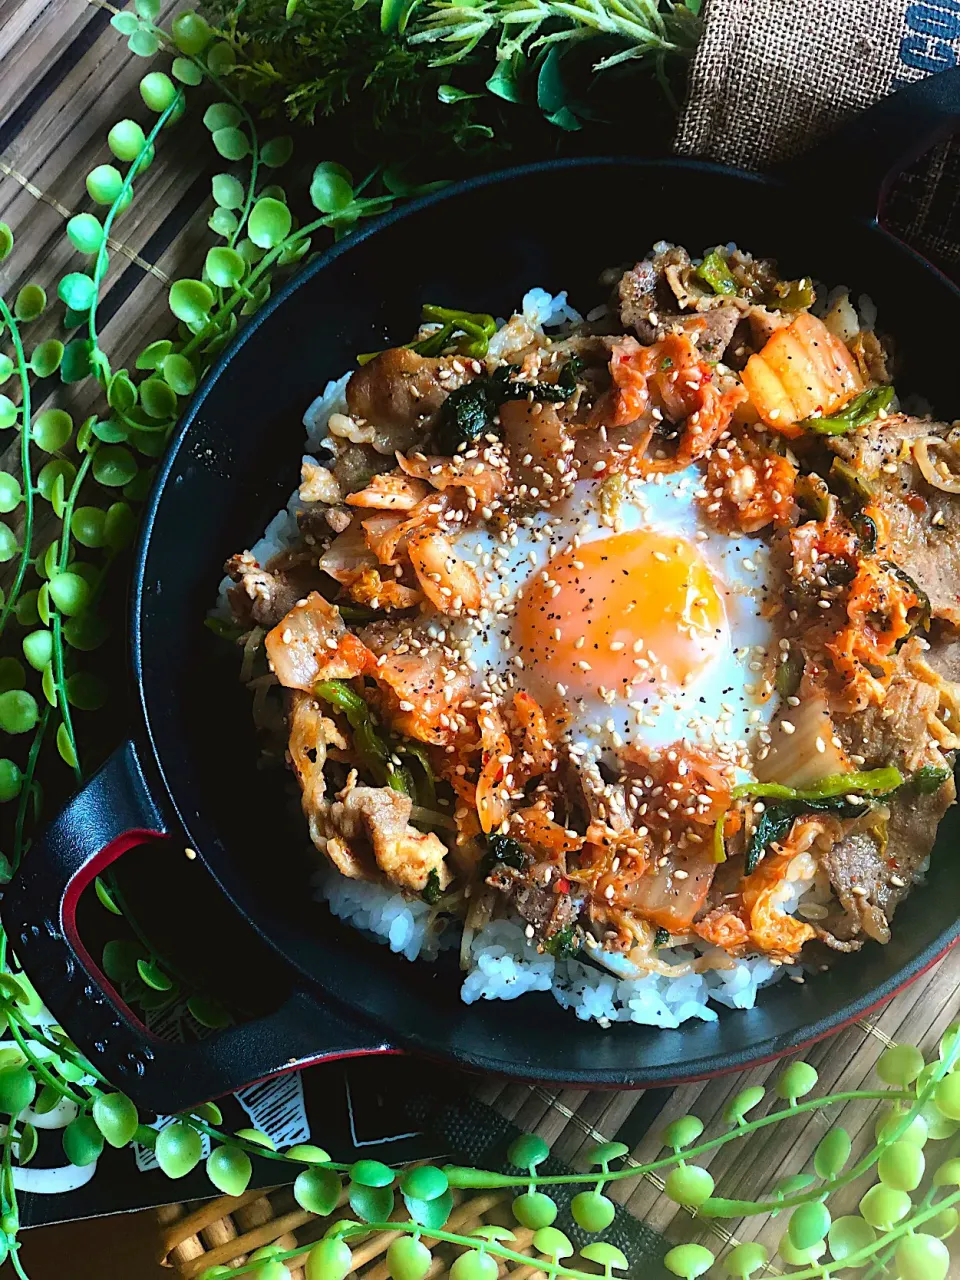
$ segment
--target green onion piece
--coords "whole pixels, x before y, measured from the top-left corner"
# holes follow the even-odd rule
[[[658,927],[655,934],[653,944],[655,949],[669,944],[671,937],[670,931],[662,927]]]
[[[932,766],[924,766],[913,774],[910,781],[921,794],[934,794],[950,776],[951,772],[950,768],[939,768]]]
[[[204,626],[209,629],[212,633],[220,638],[236,642],[245,632],[245,628],[216,616],[208,616],[204,621]]]
[[[903,784],[905,778],[896,767],[890,766],[867,771],[860,771],[826,776],[810,789],[798,789],[775,783],[746,783],[735,786],[730,793],[734,799],[746,797],[763,797],[784,800],[815,801],[850,794],[884,794],[895,790]]]
[[[726,814],[722,814],[718,819],[715,825],[714,834],[714,840],[713,859],[715,863],[722,863],[726,861],[726,854],[723,829]]]
[[[582,935],[575,925],[570,924],[557,931],[544,941],[544,945],[547,952],[559,959],[574,957],[580,950],[582,939]]]
[[[875,420],[883,410],[887,409],[893,399],[895,392],[893,386],[882,386],[869,389],[857,396],[835,414],[821,417],[813,417],[806,419],[800,425],[816,434],[831,435],[840,435],[855,431]]]
[[[369,709],[363,698],[342,681],[328,680],[318,683],[314,690],[315,694],[343,712],[353,731],[355,749],[364,767],[368,770],[379,785],[385,784],[398,791],[408,794],[404,779],[397,771],[389,772],[386,766],[390,754],[386,745],[376,732],[371,719]]]
[[[695,275],[710,287],[715,294],[732,295],[737,294],[737,285],[724,257],[716,249],[705,256],[703,260],[695,270]]]
[[[435,779],[431,764],[425,748],[420,743],[405,741],[397,749],[397,753],[402,757],[409,757],[416,760],[420,768],[420,778],[415,787],[415,793],[421,806],[426,809],[437,810],[437,800]]]
[[[421,893],[421,898],[426,902],[431,905],[435,904],[441,896],[442,892],[437,871],[434,869],[429,872],[425,886]]]
[[[781,281],[774,285],[767,304],[783,311],[796,311],[808,309],[815,300],[815,292],[811,280],[807,278],[793,281]]]

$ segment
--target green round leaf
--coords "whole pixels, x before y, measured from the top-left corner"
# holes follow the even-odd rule
[[[123,35],[129,36],[139,28],[139,22],[135,14],[128,11],[122,11],[113,15],[110,20],[112,26]]]
[[[106,639],[109,629],[103,618],[98,615],[89,612],[77,617],[67,619],[63,627],[63,636],[69,646],[81,652],[90,652],[100,647]],[[46,584],[41,590],[40,595],[47,591]]]
[[[34,442],[43,452],[52,453],[63,448],[69,441],[73,432],[73,420],[66,411],[59,409],[48,409],[43,411],[34,418],[32,426],[32,434]]]
[[[214,296],[210,288],[199,280],[185,279],[175,282],[171,287],[169,297],[170,309],[177,318],[187,323],[204,323],[214,302]]]
[[[39,629],[24,636],[22,643],[23,652],[27,661],[35,670],[40,671],[53,659],[53,637],[51,631],[44,629]]]
[[[322,1240],[312,1248],[306,1259],[305,1272],[305,1280],[344,1280],[351,1269],[352,1255],[350,1248],[342,1238],[329,1237]]]
[[[271,168],[279,168],[286,164],[292,156],[293,150],[293,141],[289,135],[282,135],[267,141],[262,148],[260,157],[262,163]]]
[[[0,261],[6,258],[12,250],[14,238],[10,228],[6,223],[0,222]]]
[[[156,1144],[155,1153],[160,1168],[170,1178],[177,1179],[187,1175],[199,1162],[202,1157],[202,1144],[200,1136],[194,1129],[181,1122],[175,1122],[159,1132]]]
[[[239,283],[246,271],[247,265],[244,259],[237,251],[227,247],[214,247],[208,251],[205,261],[206,274],[213,284],[223,289],[232,288]]]
[[[141,958],[137,963],[137,970],[140,977],[146,985],[154,990],[164,992],[170,991],[173,986],[173,981],[156,963]]]
[[[716,1256],[704,1246],[696,1244],[686,1244],[675,1247],[667,1252],[664,1258],[664,1264],[671,1273],[686,1280],[694,1280],[705,1273],[713,1264]]]
[[[610,1141],[599,1144],[588,1151],[586,1159],[591,1167],[601,1167],[608,1164],[612,1161],[623,1157],[629,1154],[629,1147],[622,1142]]]
[[[839,1126],[826,1134],[817,1147],[814,1158],[814,1166],[818,1176],[825,1179],[834,1177],[841,1172],[850,1156],[852,1147],[851,1140],[846,1130]]]
[[[140,91],[142,99],[147,107],[158,114],[163,112],[172,105],[177,93],[176,87],[167,75],[161,72],[150,72],[140,80]]]
[[[63,1130],[62,1144],[64,1152],[70,1163],[76,1166],[83,1167],[94,1162],[102,1152],[105,1140],[90,1115],[80,1115]]]
[[[664,1130],[661,1136],[661,1141],[664,1146],[678,1151],[695,1143],[703,1132],[704,1128],[703,1122],[695,1115],[685,1115],[671,1122]]]
[[[78,757],[73,739],[65,723],[61,723],[58,728],[56,739],[58,752],[63,760],[70,768],[74,769],[78,768]],[[49,699],[54,706],[56,699]]]
[[[175,391],[163,378],[154,376],[143,381],[139,387],[141,407],[148,416],[156,420],[165,421],[175,418],[177,414],[178,402]]]
[[[189,55],[199,55],[207,46],[213,37],[210,28],[204,19],[193,10],[185,10],[180,12],[174,20],[171,29],[175,44],[182,53]]]
[[[537,1251],[553,1259],[560,1259],[571,1256],[574,1251],[573,1245],[563,1232],[551,1226],[539,1229],[534,1235],[532,1242]]]
[[[849,1215],[838,1218],[831,1223],[827,1237],[831,1256],[840,1263],[849,1255],[874,1243],[876,1236],[874,1229],[859,1216]]]
[[[0,758],[0,803],[6,803],[18,796],[22,788],[23,777],[19,766],[13,761],[7,758]]]
[[[814,1088],[818,1079],[818,1073],[810,1064],[799,1061],[791,1064],[781,1073],[776,1082],[775,1088],[778,1097],[788,1101],[804,1096]]]
[[[14,302],[14,314],[17,319],[23,322],[29,322],[39,317],[46,308],[46,294],[43,288],[36,284],[27,284],[20,289]]]
[[[32,1159],[38,1148],[38,1137],[36,1128],[28,1123],[23,1126],[17,1145],[17,1160],[21,1167],[27,1165]],[[5,1240],[0,1248],[0,1263],[2,1261],[6,1251],[6,1243]]]
[[[195,1020],[203,1026],[218,1030],[223,1029],[230,1025],[233,1020],[228,1010],[218,1000],[200,995],[195,995],[188,998],[187,1003],[188,1010]]]
[[[89,339],[74,339],[66,345],[60,368],[60,375],[62,383],[69,384],[80,381],[92,373],[91,358],[92,345]]]
[[[136,358],[135,367],[140,370],[159,370],[162,366],[164,359],[173,351],[173,343],[169,340],[165,339],[152,342],[145,347]]]
[[[950,1255],[946,1246],[934,1236],[920,1232],[902,1237],[897,1247],[895,1257],[897,1273],[901,1280],[945,1280],[950,1270]]]
[[[960,1211],[950,1205],[933,1218],[927,1220],[924,1225],[926,1231],[942,1240],[947,1239],[955,1233],[960,1222]]]
[[[736,1280],[749,1280],[749,1277],[766,1266],[769,1256],[767,1248],[758,1242],[745,1242],[734,1247],[726,1256],[723,1261],[725,1275]]]
[[[911,1201],[907,1193],[881,1184],[877,1184],[868,1190],[859,1203],[860,1214],[871,1226],[883,1231],[889,1230],[911,1211]]]
[[[349,1203],[356,1216],[366,1222],[383,1222],[389,1219],[394,1207],[394,1190],[390,1187],[373,1187],[361,1184],[351,1183],[348,1192]]]
[[[234,1137],[241,1138],[270,1150],[276,1150],[276,1145],[271,1137],[261,1130],[250,1128],[243,1128],[235,1131]]]
[[[536,1134],[523,1134],[516,1138],[509,1146],[507,1152],[507,1160],[517,1168],[525,1170],[532,1170],[549,1156],[550,1148],[543,1138]]]
[[[349,1170],[350,1181],[356,1184],[374,1188],[381,1188],[391,1186],[395,1178],[395,1171],[380,1161],[364,1159],[354,1163]]]
[[[243,118],[242,112],[233,104],[226,102],[218,102],[210,105],[204,114],[203,119],[204,126],[212,133],[222,129],[233,128],[239,125]]]
[[[15,510],[23,500],[23,495],[20,483],[17,477],[8,472],[0,471],[0,513],[6,514]]]
[[[217,235],[227,240],[236,234],[239,224],[237,217],[230,209],[217,207],[213,212],[208,220],[208,227]]]
[[[245,197],[245,189],[238,179],[228,174],[216,174],[212,180],[212,189],[213,197],[217,205],[229,210],[240,209],[243,205]]]
[[[121,984],[134,981],[138,976],[136,965],[138,960],[143,957],[143,949],[140,944],[126,939],[109,941],[104,947],[102,955],[103,970],[112,983]]]
[[[387,1268],[392,1280],[423,1280],[429,1270],[432,1260],[431,1252],[421,1241],[409,1236],[402,1236],[393,1241],[387,1250],[386,1257]]]
[[[74,214],[67,224],[67,235],[71,244],[81,253],[97,253],[104,242],[104,230],[99,219],[91,214]]]
[[[39,718],[39,710],[35,697],[23,689],[10,689],[0,695],[0,729],[10,734],[18,734],[30,732],[36,725]]]
[[[110,129],[107,139],[108,147],[117,158],[127,163],[135,161],[146,146],[146,139],[143,129],[135,120],[125,119],[118,122]]]
[[[677,1204],[696,1208],[713,1194],[714,1180],[707,1169],[695,1165],[680,1165],[670,1171],[665,1184],[665,1194]]]
[[[160,46],[158,38],[150,31],[140,28],[129,37],[127,44],[130,51],[138,56],[147,58],[155,56]]]
[[[522,1226],[535,1230],[552,1225],[557,1216],[558,1207],[552,1198],[541,1192],[534,1191],[525,1193],[515,1198],[512,1204],[513,1215]]]
[[[960,1120],[960,1073],[954,1073],[948,1075],[940,1081],[936,1088],[934,1096],[938,1110],[950,1120]]]
[[[0,563],[7,563],[16,556],[20,548],[14,531],[4,522],[0,522]]]
[[[618,1248],[606,1242],[595,1242],[585,1246],[580,1250],[581,1256],[587,1260],[598,1264],[606,1269],[617,1270],[627,1270],[629,1266],[628,1260],[623,1252]]]
[[[97,289],[94,280],[84,273],[73,272],[62,278],[58,286],[58,295],[65,304],[75,310],[84,311],[89,309],[97,295]]]
[[[90,548],[98,548],[104,545],[104,530],[106,519],[106,514],[102,509],[91,506],[76,508],[71,519],[71,534],[81,545]]]
[[[322,1216],[329,1216],[337,1206],[342,1188],[341,1178],[335,1171],[323,1168],[311,1167],[302,1171],[297,1177],[293,1187],[293,1194],[298,1204],[307,1211]]]
[[[404,1195],[404,1201],[411,1219],[427,1228],[438,1229],[444,1226],[453,1208],[453,1200],[452,1193],[449,1189],[442,1195],[429,1200],[422,1200]]]
[[[583,1230],[594,1233],[604,1230],[613,1222],[615,1215],[615,1205],[610,1199],[597,1191],[584,1191],[573,1197],[571,1204],[571,1213],[575,1221]]]
[[[109,685],[102,677],[92,672],[76,671],[67,678],[66,685],[68,700],[71,706],[83,711],[95,711],[103,707],[109,698]]]
[[[224,1194],[232,1196],[241,1196],[249,1184],[252,1174],[252,1163],[245,1151],[229,1146],[220,1146],[213,1150],[206,1163],[207,1175],[214,1186]]]
[[[340,212],[348,207],[354,199],[354,193],[352,185],[339,166],[331,165],[328,161],[316,166],[310,187],[310,198],[313,205],[322,213],[328,214]]]
[[[59,340],[49,339],[36,346],[31,355],[30,364],[32,371],[39,377],[43,378],[51,376],[58,368],[62,359],[64,351],[64,346]]]
[[[85,579],[78,574],[69,570],[53,577],[48,584],[50,599],[60,612],[71,616],[81,613],[89,601],[91,589]]]
[[[103,447],[98,453],[93,463],[94,477],[99,483],[108,487],[119,487],[127,484],[137,474],[137,463],[129,449],[121,445]]]
[[[879,1176],[884,1185],[903,1191],[911,1192],[919,1186],[925,1170],[925,1160],[923,1151],[913,1143],[900,1140],[890,1145],[881,1152],[877,1167]]]
[[[17,621],[23,626],[28,627],[36,625],[39,620],[38,603],[39,591],[35,589],[21,594],[18,600],[15,611]]]
[[[203,74],[200,68],[187,57],[176,57],[173,62],[171,69],[173,76],[182,83],[191,86],[197,86],[203,82]]]
[[[139,1124],[137,1109],[131,1100],[122,1093],[117,1093],[99,1095],[94,1102],[92,1113],[94,1122],[106,1141],[113,1147],[119,1149],[125,1147],[131,1142]]]
[[[13,361],[9,356],[4,353],[0,353],[0,384],[6,382],[14,372],[15,366]]]
[[[212,140],[217,151],[225,159],[236,162],[243,159],[250,152],[250,145],[247,136],[242,130],[235,127],[220,128],[212,134]]]
[[[831,1221],[831,1216],[826,1206],[817,1201],[797,1206],[792,1212],[789,1225],[789,1234],[791,1241],[797,1249],[802,1250],[810,1247],[826,1237]]]
[[[747,1113],[758,1105],[763,1099],[766,1090],[761,1086],[751,1086],[739,1092],[731,1101],[724,1110],[724,1122],[731,1127],[743,1123]]]
[[[113,896],[101,876],[96,876],[94,880],[96,895],[100,903],[111,913],[118,916],[122,916],[122,910],[117,904]]]
[[[329,1153],[322,1148],[311,1144],[298,1144],[286,1150],[286,1155],[291,1159],[312,1165],[329,1163],[331,1159]]]
[[[446,1192],[449,1186],[449,1182],[443,1170],[433,1165],[422,1165],[407,1170],[400,1177],[399,1185],[402,1193],[416,1199],[429,1200],[434,1199]]]
[[[11,399],[5,395],[0,394],[0,429],[5,429],[11,427],[16,423],[18,414],[17,407]]]
[[[121,550],[132,544],[136,531],[136,518],[131,508],[127,502],[118,502],[111,505],[106,512],[104,531],[105,544],[115,551]]]
[[[96,167],[86,176],[86,187],[89,195],[95,203],[103,205],[111,205],[119,198],[123,185],[123,179],[118,169],[114,165],[104,164]],[[63,300],[71,306],[75,305],[60,293]],[[79,311],[84,307],[75,307]]]
[[[0,1072],[0,1114],[16,1117],[32,1103],[36,1093],[36,1083],[29,1069],[26,1065],[4,1067]]]
[[[450,1280],[496,1280],[499,1270],[496,1260],[485,1252],[467,1250],[456,1258],[450,1268],[449,1273]]]

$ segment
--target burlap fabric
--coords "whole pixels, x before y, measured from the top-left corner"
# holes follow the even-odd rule
[[[802,151],[846,119],[906,83],[956,65],[960,57],[960,0],[766,0],[707,0],[703,37],[692,63],[687,101],[675,138],[678,151],[755,170]],[[960,273],[960,144],[939,147],[898,181],[887,203],[883,221],[948,272]]]

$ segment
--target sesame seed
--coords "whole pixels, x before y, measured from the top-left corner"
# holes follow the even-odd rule
[[[782,731],[791,736],[795,731],[795,725],[791,722],[783,719],[780,724]]]
[[[682,881],[688,879],[689,873],[682,869],[677,869],[674,873],[674,878]]]

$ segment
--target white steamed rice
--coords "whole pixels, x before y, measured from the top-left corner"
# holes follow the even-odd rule
[[[728,967],[673,976],[650,972],[639,977],[626,957],[605,956],[606,968],[620,967],[624,977],[571,959],[559,959],[539,953],[519,922],[496,919],[476,934],[470,946],[470,962],[460,993],[465,1004],[482,999],[514,999],[531,991],[550,992],[561,1007],[573,1010],[578,1018],[608,1026],[615,1022],[629,1022],[671,1029],[694,1017],[712,1023],[719,1017],[709,1001],[735,1009],[753,1009],[758,989],[782,976],[783,970],[762,957],[729,962]],[[406,898],[393,887],[348,879],[327,865],[315,877],[316,892],[334,914],[410,960],[435,958],[439,949],[452,943],[450,933],[439,935],[431,929],[431,909],[423,900]],[[308,457],[322,446],[331,413],[345,413],[348,373],[329,383],[304,413]],[[580,322],[582,316],[568,304],[566,292],[555,295],[536,287],[525,293],[520,313],[530,326],[539,329]],[[260,539],[249,550],[261,565],[297,541],[297,513],[306,506],[295,489],[286,506],[271,520]],[[658,959],[678,966],[697,957],[694,949],[660,948]],[[222,581],[216,611],[229,619],[231,615],[226,594],[230,579]],[[807,885],[801,882],[783,908],[793,912]]]

